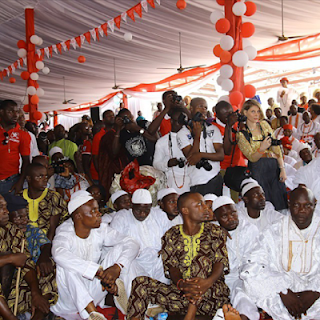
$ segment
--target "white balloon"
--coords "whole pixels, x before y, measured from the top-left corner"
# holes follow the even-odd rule
[[[45,92],[42,88],[39,87],[37,90],[37,93],[36,93],[38,97],[44,96]]]
[[[243,48],[245,48],[249,46],[253,46],[252,45],[251,41],[247,38],[243,38],[242,40],[243,46]]]
[[[35,72],[34,72],[30,74],[30,78],[33,80],[35,80],[35,81],[39,79],[39,75]]]
[[[39,41],[39,37],[37,35],[33,35],[30,37],[30,41],[31,43],[36,45],[36,43],[37,45]]]
[[[17,51],[17,55],[21,58],[22,58],[26,57],[27,53],[27,50],[23,48],[22,48]]]
[[[41,61],[37,61],[36,63],[36,67],[39,71],[40,70],[44,68],[44,63]]]
[[[218,102],[222,101],[226,101],[226,102],[230,103],[229,96],[227,95],[223,95],[225,96],[221,96],[218,100]]]
[[[131,41],[132,41],[133,35],[132,37],[132,33],[128,32],[127,31],[124,35],[124,40],[128,42]]]
[[[256,48],[252,46],[247,46],[249,47],[245,47],[244,50],[247,53],[249,60],[254,60],[257,55],[257,50]]]
[[[50,69],[48,67],[44,67],[42,70],[43,73],[45,74],[49,74],[50,73]]]
[[[224,18],[224,15],[222,11],[213,11],[210,15],[210,21],[214,24],[220,19]]]
[[[218,76],[217,80],[216,80],[218,85],[221,86],[222,82],[225,78],[224,79],[221,75],[219,76]]]
[[[235,52],[232,57],[232,61],[235,66],[239,67],[243,67],[247,64],[249,60],[248,56],[246,52],[242,50],[238,50],[240,51]]]
[[[247,9],[246,5],[244,4],[246,3],[241,2],[237,2],[233,5],[232,10],[234,14],[234,15],[239,16],[240,16],[244,15]]]
[[[29,86],[27,89],[27,93],[30,95],[35,95],[36,93],[36,88],[33,86]]]
[[[40,36],[37,44],[37,45],[41,46],[43,44],[43,40]]]
[[[234,85],[232,80],[228,79],[224,79],[221,85],[222,89],[226,91],[231,91],[233,89]]]
[[[230,65],[227,64],[223,65],[220,69],[220,76],[224,78],[225,79],[226,79],[230,78],[233,74],[233,69]]]
[[[221,37],[220,41],[220,45],[222,49],[228,51],[232,49],[234,45],[234,41],[232,37],[228,35],[225,35]]]

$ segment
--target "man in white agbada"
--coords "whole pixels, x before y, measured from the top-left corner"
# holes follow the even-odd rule
[[[152,200],[150,192],[145,189],[137,189],[132,196],[132,209],[119,211],[114,217],[110,224],[112,228],[123,234],[131,237],[137,241],[140,246],[140,250],[136,260],[143,271],[137,276],[148,276],[153,278],[162,282],[168,283],[168,279],[165,278],[163,268],[162,260],[159,256],[159,252],[161,248],[161,238],[163,235],[163,230],[159,225],[156,218],[157,212],[152,206]]]
[[[177,201],[179,196],[177,192],[174,188],[164,188],[166,189],[159,190],[157,196],[159,207],[153,209],[157,211],[155,217],[159,225],[163,231],[163,235],[167,231],[172,227],[179,224],[183,224],[183,220],[181,215],[179,212],[177,205]]]
[[[244,280],[245,291],[254,302],[274,319],[279,320],[290,320],[294,319],[311,320],[320,320],[320,275],[319,271],[320,263],[320,218],[315,213],[316,201],[311,191],[303,186],[291,191],[289,207],[290,214],[284,216],[266,229],[260,238],[259,244],[254,249],[248,258],[240,276]]]
[[[243,263],[252,250],[258,240],[259,234],[257,227],[245,221],[246,220],[239,221],[236,206],[232,199],[225,196],[217,197],[212,206],[215,216],[220,226],[229,232],[229,234],[233,239],[227,238],[227,245],[230,273],[225,276],[225,281],[230,290],[230,299],[232,304],[239,312],[242,320],[259,320],[260,316],[257,307],[249,297],[244,293],[243,282],[240,278],[240,271]]]
[[[105,307],[105,299],[108,293],[113,295],[116,306],[125,313],[126,309],[127,298],[124,286],[128,287],[128,272],[132,262],[138,254],[139,246],[132,238],[123,235],[112,229],[106,224],[101,222],[101,215],[97,201],[87,191],[81,190],[73,194],[67,208],[72,217],[57,228],[55,237],[52,246],[52,255],[56,265],[56,278],[59,296],[57,304],[51,307],[51,311],[56,315],[68,320],[81,319],[105,319],[103,315],[95,311],[97,306]],[[105,257],[101,256],[103,246],[112,247],[116,245],[122,245],[122,251],[111,249]]]
[[[298,151],[300,159],[294,166],[295,169],[298,170],[303,167],[308,165],[313,159],[313,157],[310,145],[307,143],[301,143],[300,148]]]
[[[277,95],[277,100],[280,104],[280,106],[282,110],[282,114],[284,115],[288,115],[288,112],[292,103],[292,100],[296,100],[299,96],[295,89],[288,87],[288,83],[289,83],[288,79],[285,77],[281,79],[280,78],[281,88],[278,90]]]
[[[251,224],[254,224],[258,229],[260,233],[268,226],[281,217],[280,213],[276,211],[274,207],[270,202],[266,201],[264,192],[262,188],[255,179],[246,179],[242,182],[241,189],[242,201],[236,204],[240,222],[242,219]]]

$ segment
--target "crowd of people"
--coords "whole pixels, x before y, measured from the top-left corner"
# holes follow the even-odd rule
[[[116,115],[110,109],[103,112],[102,119],[93,123],[87,115],[67,132],[61,124],[46,132],[39,132],[37,125],[25,120],[24,113],[13,100],[5,100],[0,102],[0,249],[0,317],[7,320],[20,319],[106,319],[104,312],[109,307],[114,307],[129,320],[154,319],[203,319],[258,320],[262,317],[275,320],[320,319],[320,253],[320,218],[316,200],[320,198],[320,89],[314,92],[315,100],[308,100],[305,92],[300,95],[300,104],[294,99],[296,92],[288,86],[288,79],[283,77],[277,99],[280,107],[270,97],[265,115],[258,100],[248,99],[236,112],[227,101],[219,101],[210,112],[205,98],[180,97],[175,91],[165,91],[151,122],[145,119],[140,111],[137,120],[122,103]]]

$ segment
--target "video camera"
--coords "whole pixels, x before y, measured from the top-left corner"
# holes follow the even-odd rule
[[[271,146],[281,146],[282,144],[281,140],[275,139],[271,136],[271,133],[268,134],[268,135],[271,139]]]
[[[52,164],[51,165],[54,170],[54,173],[59,174],[63,173],[65,170],[64,163],[68,160],[66,159],[61,159],[56,162],[52,162]]]
[[[125,125],[131,123],[131,121],[128,116],[124,115],[126,116],[123,116],[122,120],[123,118],[123,124]]]
[[[202,118],[202,114],[199,112],[197,112],[192,119],[189,120],[186,114],[182,113],[179,115],[178,119],[178,123],[182,125],[189,126],[191,128],[193,128],[193,121],[196,122],[204,122],[204,120]]]
[[[182,100],[182,96],[178,95],[176,94],[178,93],[174,93],[173,92],[172,97],[173,102],[181,102]]]

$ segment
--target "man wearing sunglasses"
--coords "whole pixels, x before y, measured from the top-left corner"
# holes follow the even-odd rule
[[[21,191],[25,177],[26,168],[30,162],[29,155],[30,157],[30,143],[31,139],[28,132],[22,130],[17,122],[19,115],[19,108],[15,102],[11,100],[5,100],[0,102],[0,169],[0,194],[4,195],[9,192],[13,192],[17,193]],[[22,163],[21,171],[19,174],[19,161],[21,155]]]

